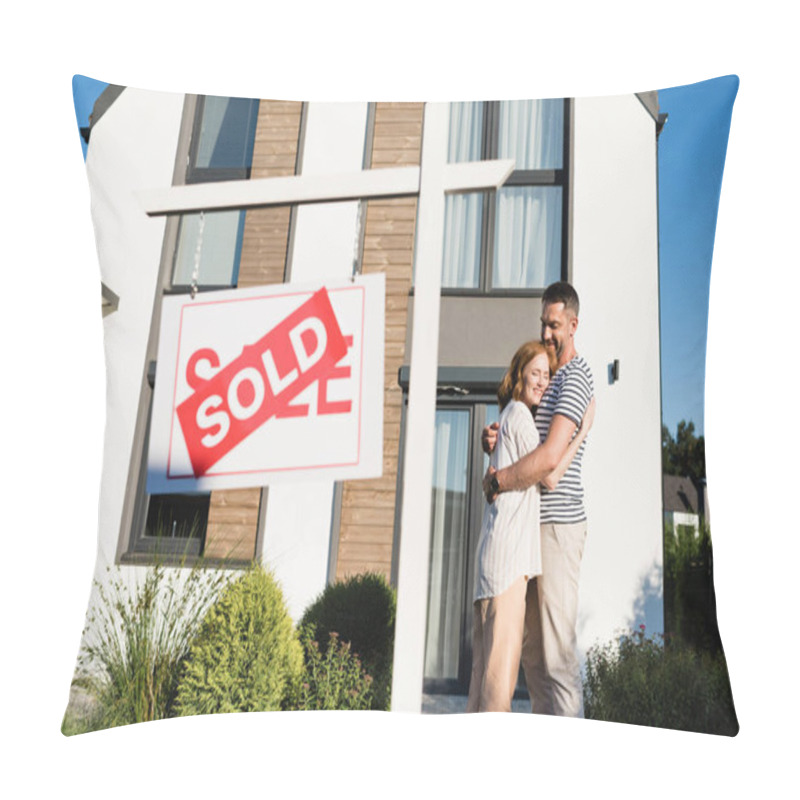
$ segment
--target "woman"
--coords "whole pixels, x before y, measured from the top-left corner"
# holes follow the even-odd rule
[[[523,491],[505,492],[485,508],[476,559],[476,572],[473,614],[473,662],[467,711],[510,711],[519,670],[524,624],[527,580],[541,574],[539,522],[539,488],[535,486]],[[556,367],[555,356],[541,342],[531,341],[522,345],[514,355],[497,393],[501,413],[497,442],[491,457],[492,466],[499,469],[516,462],[540,443],[532,412],[539,404]],[[563,475],[591,426],[594,408],[593,403],[560,464],[545,480],[553,487]]]

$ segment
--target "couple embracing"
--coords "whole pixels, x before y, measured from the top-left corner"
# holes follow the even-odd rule
[[[542,297],[541,342],[527,342],[518,349],[497,393],[501,412],[499,423],[483,430],[483,447],[492,457],[483,485],[487,500],[476,559],[475,599],[473,609],[473,662],[467,711],[509,711],[521,662],[534,713],[583,717],[582,689],[576,637],[580,564],[587,530],[581,479],[581,463],[586,437],[594,416],[593,383],[588,364],[577,354],[574,339],[578,325],[579,303],[574,287],[564,281],[549,286]]]

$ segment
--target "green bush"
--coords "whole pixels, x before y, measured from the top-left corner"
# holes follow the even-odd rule
[[[91,714],[84,708],[68,708],[62,728],[64,735],[163,718],[171,715],[176,696],[178,677],[191,642],[207,609],[217,596],[227,578],[222,573],[206,571],[199,566],[187,570],[169,569],[159,565],[147,569],[144,580],[128,585],[117,568],[106,583],[95,581],[96,598],[89,611],[75,681],[78,693],[91,701]]]
[[[692,648],[714,655],[722,653],[722,645],[717,624],[716,605],[713,577],[713,556],[710,531],[707,521],[701,517],[698,535],[689,526],[679,526],[676,531],[671,524],[665,524],[664,539],[664,604],[665,628],[672,636],[676,636]]]
[[[179,715],[189,715],[243,711],[279,710],[296,691],[303,664],[301,647],[295,635],[281,590],[271,574],[259,566],[253,566],[239,578],[228,585],[208,612],[192,644],[179,685],[176,708]]]
[[[666,643],[661,635],[647,637],[643,625],[639,630],[622,635],[619,640],[588,650],[584,691],[585,713],[587,718],[657,727],[734,736],[739,731],[723,657],[698,652],[677,640]]]
[[[364,669],[373,679],[371,708],[385,710],[389,709],[396,605],[395,593],[382,575],[375,573],[366,573],[329,585],[318,597],[306,611],[300,623],[301,628],[314,627],[319,641],[327,641],[330,633],[337,633],[340,642],[349,644],[352,652],[360,658]]]
[[[303,677],[291,707],[300,710],[365,710],[371,708],[373,678],[363,670],[361,662],[355,654],[351,652],[350,644],[339,640],[338,634],[331,632],[326,648],[321,649],[316,639],[313,625],[300,629],[300,640],[303,647],[305,664]]]

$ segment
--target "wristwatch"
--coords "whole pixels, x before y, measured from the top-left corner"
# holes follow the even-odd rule
[[[492,474],[490,481],[490,487],[493,494],[500,494],[500,489],[499,482],[496,474]]]

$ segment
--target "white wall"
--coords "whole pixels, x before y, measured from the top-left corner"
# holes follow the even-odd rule
[[[573,208],[573,277],[581,298],[580,322],[576,338],[578,352],[585,357],[593,370],[597,402],[596,422],[587,443],[584,471],[588,525],[588,535],[582,570],[578,645],[584,651],[597,640],[606,641],[620,628],[646,624],[649,632],[663,630],[663,599],[660,593],[662,557],[662,510],[660,456],[660,390],[658,301],[656,140],[653,119],[634,95],[613,98],[579,99],[574,104]],[[655,584],[655,596],[650,598],[645,613],[642,608],[644,583],[649,580]],[[621,374],[617,383],[609,384],[608,365],[619,358]]]
[[[98,243],[103,282],[120,297],[119,309],[104,320],[108,395],[108,409],[100,503],[99,546],[96,574],[100,579],[116,556],[141,384],[161,256],[165,217],[147,218],[136,197],[137,190],[171,186],[184,99],[182,94],[143,92],[128,88],[116,99],[94,129],[86,163],[92,188],[92,211],[96,229],[107,238]],[[272,487],[268,496],[262,558],[273,569],[284,590],[291,614],[296,620],[326,584],[330,546],[333,482],[309,482]],[[333,203],[297,208],[291,255],[292,281],[309,282],[348,277],[352,272],[358,210],[358,203]],[[303,174],[358,171],[363,164],[367,111],[365,104],[309,104],[301,165]],[[143,568],[122,567],[127,580],[135,580]]]
[[[589,530],[581,583],[580,646],[584,650],[596,640],[609,638],[619,626],[638,623],[636,604],[647,576],[661,574],[660,421],[657,284],[656,150],[653,121],[634,96],[575,101],[573,180],[573,276],[583,301],[577,344],[594,371],[599,414],[586,453],[585,474]],[[94,129],[87,165],[93,183],[92,206],[98,230],[109,232],[109,246],[99,243],[104,282],[120,296],[119,310],[105,318],[109,405],[100,506],[100,541],[98,571],[114,561],[164,230],[163,218],[148,219],[138,206],[135,190],[171,185],[183,96],[125,90]],[[261,558],[275,570],[295,620],[326,584],[329,557],[333,483],[307,482],[270,488]],[[293,282],[339,279],[351,274],[357,223],[357,203],[332,203],[298,208],[290,258]],[[309,104],[302,162],[303,174],[347,172],[362,169],[367,104]],[[607,383],[607,364],[619,358],[622,377],[614,386]],[[657,597],[648,629],[661,617],[661,600]]]
[[[333,482],[311,482],[271,486],[268,495],[262,560],[274,570],[282,586],[292,617],[296,620],[326,585],[330,550]],[[305,283],[348,278],[352,273],[359,203],[355,202],[311,204],[296,208],[290,257],[292,282]],[[367,115],[367,103],[311,103],[307,107],[302,155],[301,174],[316,175],[360,171],[363,163]]]
[[[180,94],[146,92],[126,87],[93,128],[86,163],[91,191],[91,207],[97,242],[102,281],[120,297],[118,309],[104,318],[104,338],[107,390],[107,413],[99,511],[99,545],[96,571],[99,576],[107,566],[114,563],[120,532],[121,516],[128,476],[136,419],[164,235],[165,218],[148,218],[136,197],[136,191],[171,185],[184,96]]]

